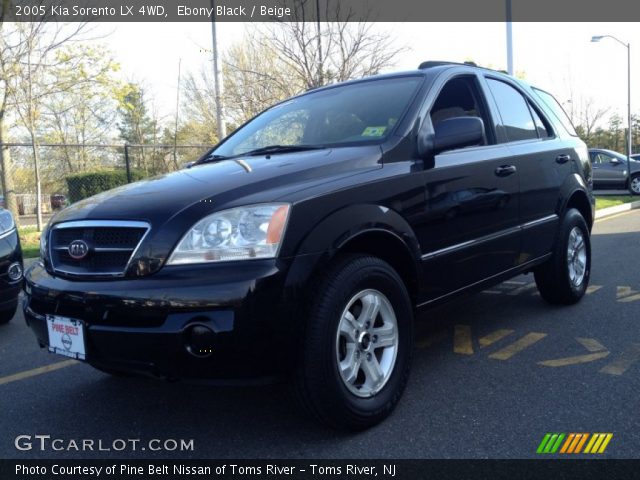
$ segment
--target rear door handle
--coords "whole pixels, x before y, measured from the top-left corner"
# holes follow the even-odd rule
[[[496,175],[500,177],[505,177],[510,175],[516,172],[516,167],[513,165],[503,165],[495,169],[495,175]]]
[[[570,155],[564,154],[560,154],[562,155],[558,155],[555,160],[558,164],[562,164],[566,163],[571,160],[571,159]]]

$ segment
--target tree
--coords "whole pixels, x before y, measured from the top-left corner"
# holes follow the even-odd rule
[[[594,132],[610,109],[609,107],[605,108],[597,106],[593,98],[581,98],[577,102],[572,99],[570,101],[570,106],[569,115],[572,122],[576,128],[578,134],[588,146],[593,146],[594,136]]]
[[[81,82],[68,91],[53,94],[43,102],[42,112],[43,138],[47,143],[60,143],[62,147],[53,151],[49,156],[52,162],[62,166],[64,173],[73,173],[88,168],[98,160],[107,162],[105,152],[85,145],[92,144],[108,143],[112,133],[112,127],[116,119],[117,109],[116,94],[119,90],[120,84],[113,75],[119,70],[119,65],[113,61],[110,53],[103,46],[93,47],[82,46],[80,52],[69,49],[62,51],[63,56],[79,56],[82,60],[79,66],[79,72],[74,72],[76,76],[94,78],[92,83]],[[81,147],[69,146],[78,143]]]
[[[120,136],[127,144],[154,144],[157,136],[158,127],[157,120],[152,119],[149,113],[145,97],[145,89],[136,83],[129,83],[123,87],[119,93],[119,108],[120,122],[117,124],[120,131]],[[140,148],[131,153],[135,161],[136,168],[141,169],[148,173],[149,167],[146,162],[147,155],[144,148]]]
[[[231,122],[240,125],[272,105],[304,91],[306,85],[297,76],[295,70],[286,62],[282,60],[274,49],[255,38],[250,37],[235,44],[225,53],[223,61],[224,85],[226,112]]]
[[[324,18],[335,18],[341,21],[319,23],[311,21],[317,0],[301,0],[294,8],[294,15],[297,21],[291,22],[270,23],[264,28],[262,45],[270,49],[295,72],[295,80],[307,89],[313,88],[332,83],[377,74],[383,69],[392,65],[395,57],[403,51],[405,47],[395,47],[393,38],[390,34],[379,30],[379,25],[357,19],[355,13],[349,9],[345,10],[338,1],[327,0],[324,4]]]
[[[305,10],[309,10],[311,2],[304,0],[298,5],[296,12],[298,22],[274,23],[245,36],[244,40],[233,45],[223,56],[224,95],[227,119],[235,127],[274,104],[308,89],[335,82],[376,74],[382,69],[392,65],[394,57],[405,48],[393,46],[393,40],[388,33],[378,31],[374,24],[356,20],[351,11],[343,12],[339,3],[330,0],[323,5],[345,21],[339,22],[323,23],[319,29],[316,22],[310,22]],[[192,138],[197,143],[216,143],[216,107],[212,76],[208,67],[196,72],[190,72],[185,76],[182,117],[186,119],[182,124],[195,123]]]
[[[3,34],[1,50],[9,75],[4,81],[8,101],[5,108],[10,106],[17,120],[26,131],[31,142],[37,195],[37,229],[42,230],[41,184],[40,177],[39,128],[41,124],[43,102],[53,95],[68,92],[79,85],[93,82],[98,72],[91,73],[84,68],[85,50],[81,48],[62,51],[62,46],[68,46],[78,38],[86,24],[61,24],[50,22],[26,22],[15,23],[12,31]]]
[[[624,144],[624,136],[625,130],[623,124],[623,120],[621,116],[616,113],[611,116],[609,120],[609,125],[608,129],[610,140],[607,145],[606,148],[616,151],[620,150]]]
[[[179,129],[179,137],[188,143],[216,144],[219,140],[217,136],[216,105],[213,78],[210,68],[203,68],[196,72],[188,72],[185,76],[182,87],[181,116],[182,120]],[[187,125],[191,126],[188,132],[184,130]]]

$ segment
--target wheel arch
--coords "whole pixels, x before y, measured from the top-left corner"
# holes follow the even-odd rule
[[[347,253],[362,253],[378,257],[390,264],[402,278],[413,301],[417,300],[422,282],[420,263],[420,247],[414,232],[408,223],[400,214],[389,208],[378,205],[351,205],[336,211],[326,217],[313,228],[300,243],[294,259],[289,281],[309,283],[322,274],[329,264],[340,255]],[[303,270],[307,272],[308,278],[300,278]]]
[[[595,218],[595,202],[592,195],[583,179],[579,175],[575,174],[568,177],[561,190],[561,197],[564,201],[559,203],[559,216],[562,218],[568,209],[575,208],[581,213],[591,231]]]
[[[565,212],[571,208],[575,208],[581,213],[587,224],[590,231],[594,221],[594,217],[591,204],[585,192],[580,190],[575,190],[571,195],[567,201],[566,205],[564,210]]]

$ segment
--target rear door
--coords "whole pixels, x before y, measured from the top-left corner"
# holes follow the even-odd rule
[[[553,130],[551,122],[544,116],[541,109],[522,87],[516,83],[486,74],[486,83],[502,120],[502,129],[497,133],[511,153],[511,161],[516,167],[519,173],[520,191],[520,203],[519,222],[522,228],[522,248],[517,263],[522,264],[544,255],[551,250],[559,222],[557,212],[561,186],[572,170],[572,163],[577,160],[575,153],[559,135]]]

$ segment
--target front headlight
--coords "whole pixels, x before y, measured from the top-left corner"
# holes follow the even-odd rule
[[[10,211],[2,209],[4,210],[0,210],[0,235],[3,235],[15,229],[15,223],[12,215]]]
[[[285,230],[290,208],[288,204],[264,204],[231,209],[215,213],[206,217],[194,225],[183,237],[172,252],[167,264],[172,265],[267,258],[273,258],[277,255]]]

